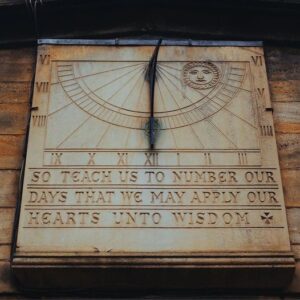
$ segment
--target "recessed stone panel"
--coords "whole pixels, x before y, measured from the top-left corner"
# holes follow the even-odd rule
[[[24,272],[24,266],[50,266],[54,271],[61,265],[71,267],[77,257],[76,266],[110,269],[116,266],[135,266],[139,271],[151,268],[204,270],[212,268],[225,270],[234,268],[246,274],[250,270],[277,270],[276,276],[288,278],[293,268],[276,145],[271,104],[262,47],[203,47],[161,46],[158,55],[154,95],[154,147],[151,147],[150,136],[151,98],[148,76],[148,66],[154,50],[154,46],[78,46],[44,45],[39,47],[22,198],[14,263],[16,274]],[[204,285],[222,287],[225,282],[217,279],[214,284],[210,279]]]

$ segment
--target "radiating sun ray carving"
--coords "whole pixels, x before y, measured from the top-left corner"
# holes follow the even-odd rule
[[[249,71],[248,63],[238,62],[175,62],[158,62],[157,71],[155,97],[155,117],[158,121],[160,128],[159,138],[157,147],[164,147],[163,138],[169,135],[175,149],[195,147],[199,149],[208,149],[213,147],[203,139],[203,135],[208,133],[215,141],[222,140],[222,147],[229,149],[247,148],[249,145],[242,145],[234,139],[234,134],[228,132],[216,122],[216,118],[221,115],[231,118],[231,122],[237,126],[232,126],[232,130],[236,130],[240,127],[246,128],[248,134],[253,136],[253,140],[257,134],[257,127],[256,122],[248,111],[253,110],[252,91],[245,82],[250,80],[248,75]],[[149,86],[145,79],[148,61],[131,62],[109,61],[60,61],[55,64],[57,81],[52,82],[52,88],[60,90],[59,94],[62,98],[59,105],[50,106],[48,116],[48,130],[53,130],[55,121],[57,116],[72,111],[85,115],[74,126],[62,131],[58,135],[55,147],[60,148],[67,148],[75,144],[74,139],[83,134],[87,125],[98,120],[102,129],[89,145],[90,148],[101,148],[103,139],[107,140],[111,129],[127,129],[125,141],[119,148],[134,148],[141,144],[147,147],[146,137],[145,128],[149,118],[150,109],[149,104]],[[250,108],[243,110],[239,109],[239,100]],[[140,132],[135,144],[132,140],[135,132]],[[178,142],[179,139],[183,140],[185,146]]]

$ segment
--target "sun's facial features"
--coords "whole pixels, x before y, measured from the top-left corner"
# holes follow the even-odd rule
[[[193,62],[185,65],[183,69],[183,79],[184,83],[192,88],[197,89],[205,89],[210,88],[214,86],[218,83],[219,79],[219,71],[218,69],[213,63],[209,62]]]

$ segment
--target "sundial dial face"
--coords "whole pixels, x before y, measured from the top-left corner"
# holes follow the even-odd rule
[[[52,257],[64,257],[75,252],[85,257],[134,255],[155,257],[191,253],[201,256],[207,253],[243,253],[244,258],[256,253],[287,253],[290,249],[268,86],[262,48],[256,47],[208,47],[160,46],[157,58],[153,109],[155,140],[153,149],[149,143],[151,106],[148,66],[155,46],[78,46],[44,45],[39,47],[37,68],[17,242],[16,257],[29,257],[41,260],[45,251]]]
[[[221,141],[220,148],[236,149],[253,147],[257,148],[257,116],[252,101],[251,81],[249,65],[245,62],[177,61],[159,61],[157,67],[155,98],[155,116],[161,132],[156,145],[157,149],[181,148],[190,149],[215,149],[216,141]],[[103,139],[110,135],[112,130],[119,131],[123,138],[118,145],[123,149],[148,148],[148,141],[145,137],[145,130],[150,115],[149,85],[145,79],[148,63],[147,57],[142,61],[61,61],[53,63],[52,75],[55,79],[52,86],[64,93],[65,106],[52,101],[49,107],[48,127],[49,137],[55,136],[55,140],[46,140],[48,148],[68,148],[83,142],[78,137],[78,133],[88,138],[90,134],[84,134],[84,130],[90,131],[89,124],[98,120],[98,136],[84,143],[87,147],[94,148],[99,147]],[[70,110],[79,111],[84,117],[79,125],[76,121],[73,126],[76,132],[69,136],[71,128],[62,129],[59,133],[55,133],[58,120],[64,112]],[[235,124],[230,128],[225,128],[214,119],[220,119],[220,115],[230,118]],[[242,126],[247,132],[247,138],[241,140],[238,132]],[[240,100],[231,101],[235,98],[239,99],[239,93],[245,104],[244,111],[239,111]],[[101,148],[115,148],[113,141],[106,141]],[[205,138],[207,131],[211,131],[209,139]],[[107,131],[101,132],[107,127]],[[231,106],[231,110],[226,107]]]

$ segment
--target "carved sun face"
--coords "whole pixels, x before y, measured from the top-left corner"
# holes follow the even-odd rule
[[[193,62],[185,65],[183,69],[183,79],[186,85],[190,86],[192,88],[199,89],[203,89],[210,88],[214,86],[218,83],[219,79],[219,71],[217,67],[212,63],[208,62]]]

